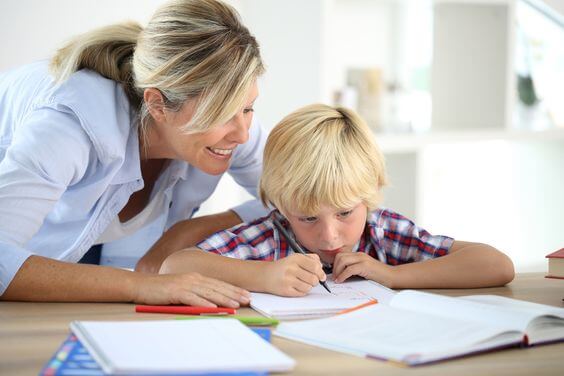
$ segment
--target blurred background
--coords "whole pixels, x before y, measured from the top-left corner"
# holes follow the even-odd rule
[[[260,43],[267,70],[259,83],[260,91],[255,114],[266,129],[271,129],[286,113],[316,101],[355,108],[367,121],[386,157],[390,184],[386,189],[384,205],[409,217],[430,232],[450,235],[458,239],[489,243],[510,255],[518,272],[546,270],[545,255],[564,246],[564,0],[230,0]],[[2,0],[0,4],[0,71],[48,57],[73,35],[100,26],[129,19],[145,23],[163,0]],[[199,215],[220,211],[251,198],[226,175],[216,192],[200,210]]]

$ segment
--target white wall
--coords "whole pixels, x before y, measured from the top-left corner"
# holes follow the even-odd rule
[[[564,246],[564,197],[562,193],[564,150],[564,138],[554,140],[532,141],[511,141],[497,140],[431,145],[423,150],[420,163],[426,166],[420,180],[422,196],[419,223],[433,232],[447,234],[461,240],[471,240],[490,244],[511,255],[518,271],[546,271],[545,255]]]
[[[409,215],[421,214],[417,220],[431,231],[449,234],[462,239],[488,242],[511,254],[520,270],[545,270],[544,255],[564,245],[562,185],[562,144],[526,146],[502,144],[472,144],[430,147],[414,163],[414,155],[389,156],[392,183],[386,194],[387,201]],[[256,115],[268,129],[282,117],[299,106],[320,101],[329,101],[331,91],[344,80],[344,65],[380,65],[390,72],[401,75],[401,70],[394,65],[400,55],[411,57],[410,53],[396,48],[397,28],[390,24],[391,18],[398,17],[390,6],[397,0],[231,0],[259,41],[268,70],[260,82],[260,96],[256,106]],[[49,56],[71,36],[95,27],[127,19],[145,22],[162,0],[44,0],[1,0],[0,5],[0,71]],[[223,210],[250,197],[227,177],[208,202],[202,206],[201,214]],[[359,14],[362,22],[353,21]],[[494,214],[488,215],[487,209],[492,209]],[[482,151],[476,156],[476,148]]]
[[[125,20],[134,20],[144,23],[149,19],[152,13],[163,0],[83,0],[79,1],[67,0],[2,0],[0,4],[0,44],[2,48],[0,60],[0,71],[33,61],[50,57],[58,47],[75,34],[87,31],[93,28]]]

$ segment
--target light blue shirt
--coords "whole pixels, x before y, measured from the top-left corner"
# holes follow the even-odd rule
[[[126,95],[120,85],[89,70],[78,71],[61,85],[55,86],[47,69],[47,62],[38,62],[0,75],[0,295],[4,292],[18,270],[27,258],[34,254],[69,262],[77,262],[97,240],[111,221],[115,218],[133,193],[143,187],[140,165],[138,135]],[[158,180],[152,192],[164,190],[165,199],[161,209],[163,213],[153,222],[160,234],[178,221],[192,217],[199,207],[213,192],[221,177],[209,175],[182,161],[171,161],[167,178]],[[235,181],[256,197],[257,184],[262,166],[262,153],[266,134],[257,123],[252,125],[248,142],[236,148],[228,171]],[[264,215],[267,211],[256,201],[251,201],[233,209],[245,221]],[[139,244],[140,249],[145,250],[152,244]]]

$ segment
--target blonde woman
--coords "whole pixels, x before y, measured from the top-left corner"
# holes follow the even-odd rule
[[[79,36],[59,51],[51,61],[31,64],[0,75],[0,295],[3,300],[41,301],[115,301],[158,304],[220,305],[234,307],[248,303],[248,291],[191,272],[165,276],[83,263],[102,244],[137,234],[148,226],[159,227],[164,234],[137,267],[144,271],[157,270],[167,253],[190,245],[210,234],[256,216],[259,205],[249,204],[217,215],[189,220],[201,204],[213,191],[221,175],[228,171],[239,184],[255,195],[260,171],[264,134],[258,125],[252,125],[253,105],[258,93],[255,79],[264,71],[258,45],[232,7],[215,0],[178,0],[163,5],[144,28],[134,23],[112,25]]]
[[[270,133],[265,147],[264,166],[259,189],[263,204],[277,208],[267,216],[217,233],[198,244],[196,249],[181,250],[169,256],[162,265],[161,273],[196,271],[210,277],[215,277],[249,290],[288,296],[306,295],[311,288],[327,278],[322,263],[331,269],[334,282],[341,283],[354,276],[370,279],[392,288],[470,288],[502,285],[512,280],[514,275],[513,264],[507,256],[489,245],[455,240],[447,236],[432,235],[405,217],[391,210],[379,207],[381,187],[386,183],[384,160],[368,128],[359,116],[350,110],[322,105],[311,105],[298,110],[284,118]],[[305,255],[292,250],[284,231],[310,253]]]

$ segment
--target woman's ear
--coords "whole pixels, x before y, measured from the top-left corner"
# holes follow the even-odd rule
[[[147,107],[149,113],[153,119],[159,123],[163,123],[166,119],[165,108],[165,102],[164,98],[162,94],[158,89],[154,88],[148,88],[144,90],[144,101]]]

